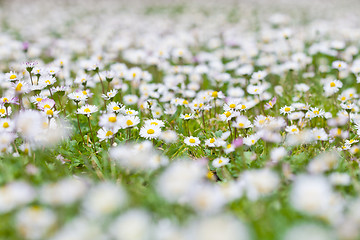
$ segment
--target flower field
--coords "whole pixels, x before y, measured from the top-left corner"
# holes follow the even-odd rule
[[[39,1],[4,0],[0,5],[0,239],[60,240],[360,240],[360,97],[360,2],[355,0],[337,1],[314,0],[294,1],[277,0],[211,1],[167,1],[163,0],[135,1]]]

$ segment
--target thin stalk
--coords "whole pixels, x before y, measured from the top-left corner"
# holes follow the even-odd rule
[[[90,130],[90,132],[92,137],[94,152],[96,153],[95,139],[93,133],[90,120],[90,117],[86,117],[88,118],[88,123]]]

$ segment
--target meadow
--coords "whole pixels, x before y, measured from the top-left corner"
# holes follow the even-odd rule
[[[360,239],[359,135],[360,131],[360,52],[359,1],[343,1],[216,1],[30,1],[0,1],[0,239],[59,240],[349,240]]]

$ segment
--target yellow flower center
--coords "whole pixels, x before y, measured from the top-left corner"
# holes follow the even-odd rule
[[[130,126],[134,124],[133,123],[131,120],[127,120],[126,123],[129,127]]]
[[[246,109],[246,107],[247,106],[243,105],[242,104],[241,109]]]
[[[0,113],[3,114],[5,114],[5,109],[0,109]]]
[[[9,127],[9,123],[8,122],[4,122],[3,124],[3,128],[8,128]]]
[[[239,127],[244,127],[244,123],[239,123],[239,125],[238,123]]]
[[[341,100],[341,101],[345,101],[346,99],[346,97],[342,97]]]
[[[215,92],[212,92],[212,97],[216,98],[218,96],[218,92],[217,91],[213,91]]]
[[[186,113],[185,118],[189,118],[191,116],[187,114]]]
[[[255,140],[251,140],[251,141],[254,145],[255,141]]]
[[[195,139],[192,138],[190,139],[189,140],[190,143],[195,143]]]
[[[223,162],[220,158],[218,162],[220,164]]]
[[[109,131],[107,131],[106,134],[107,137],[113,135],[113,132]]]
[[[37,102],[41,102],[43,99],[39,97],[37,98],[36,99]]]
[[[116,106],[114,107],[113,108],[114,112],[115,111],[120,109],[120,107]]]
[[[116,122],[117,119],[116,116],[112,116],[108,118],[109,122],[113,122],[112,123]]]
[[[231,116],[231,112],[227,111],[225,114],[226,117],[230,117]]]
[[[320,111],[316,110],[312,112],[315,114],[319,114],[319,112]]]
[[[85,95],[87,95],[87,91],[83,91],[81,92]]]
[[[290,131],[295,132],[298,130],[295,128],[294,128]]]
[[[214,137],[213,139],[212,137],[210,140],[210,143],[214,143],[215,141]]]
[[[330,85],[330,87],[335,87],[337,85],[333,82],[331,82]]]
[[[51,84],[50,80],[46,80],[45,83],[50,84]]]
[[[21,91],[23,84],[22,83],[18,83],[15,89],[17,91]]]
[[[156,132],[152,129],[148,129],[147,132],[147,134],[154,134]]]
[[[85,107],[84,112],[89,113],[92,111],[88,108],[86,108]]]
[[[284,110],[286,111],[284,112],[288,112],[292,109],[290,107],[286,107]]]
[[[237,106],[234,104],[230,104],[229,107],[231,108],[235,108]]]
[[[188,104],[188,102],[189,101],[185,100],[183,102],[184,105]]]
[[[53,110],[50,109],[46,111],[46,114],[49,115],[53,115]]]
[[[227,149],[231,148],[231,144],[228,144],[227,147]]]
[[[46,106],[45,104],[43,108],[45,109],[46,108],[51,108],[50,105],[46,104]]]
[[[13,80],[17,78],[18,77],[14,74],[13,73],[10,77],[11,80]]]
[[[4,97],[3,100],[3,102],[8,102],[10,100],[8,98]]]
[[[158,125],[158,123],[156,122],[152,122],[149,124],[154,125]]]

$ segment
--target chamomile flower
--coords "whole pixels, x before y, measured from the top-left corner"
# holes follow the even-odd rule
[[[44,95],[42,94],[38,94],[30,97],[30,102],[36,104],[40,103],[42,100],[48,98]]]
[[[237,116],[238,115],[240,114],[238,112],[230,111],[227,111],[223,112],[223,113],[219,115],[219,117],[221,120],[222,121],[228,121]]]
[[[12,111],[11,107],[10,106],[8,107],[3,106],[5,105],[0,105],[0,117],[4,117],[10,115],[11,115]]]
[[[339,61],[334,61],[332,64],[332,68],[336,69],[340,71],[347,69],[347,65],[348,66],[346,62],[342,61],[341,61],[337,60]]]
[[[223,166],[229,163],[230,161],[230,159],[225,157],[221,157],[214,159],[212,162],[213,167],[218,168]]]
[[[224,104],[223,108],[226,112],[229,111],[234,111],[238,109],[239,109],[240,103],[240,101],[238,100],[236,100],[232,99],[234,100],[229,100],[228,102]]]
[[[313,130],[312,128],[312,132],[315,140],[320,141],[327,141],[328,139],[328,135],[323,128],[319,129],[318,128],[314,128]]]
[[[9,81],[14,82],[20,79],[21,79],[21,75],[16,73],[17,72],[11,71],[10,72],[5,74],[5,80]]]
[[[123,113],[126,115],[134,116],[138,115],[138,111],[130,109],[124,109]]]
[[[0,119],[0,132],[10,132],[14,131],[15,127],[15,124],[11,119],[7,118],[2,118],[4,119]]]
[[[201,143],[200,142],[199,138],[191,136],[190,137],[186,137],[184,140],[184,143],[189,146],[197,146]]]
[[[47,98],[46,98],[42,100],[37,104],[38,109],[45,111],[49,109],[52,109],[55,105],[55,101],[51,99]]]
[[[54,76],[48,75],[43,75],[41,76],[40,77],[38,83],[38,85],[45,86],[49,86],[53,85],[56,81],[56,78]]]
[[[140,136],[147,139],[154,139],[159,137],[161,133],[161,128],[159,126],[153,125],[144,125],[140,130]]]
[[[125,95],[123,98],[124,103],[127,105],[134,105],[138,103],[139,97],[138,99],[137,95]]]
[[[78,109],[77,110],[77,114],[87,115],[85,116],[90,117],[91,114],[96,112],[98,111],[98,107],[94,105],[91,105],[87,104],[83,106]]]
[[[23,81],[17,81],[17,82],[13,84],[12,88],[15,90],[15,94],[18,95],[24,93],[26,93],[30,91],[30,87],[28,83]]]

